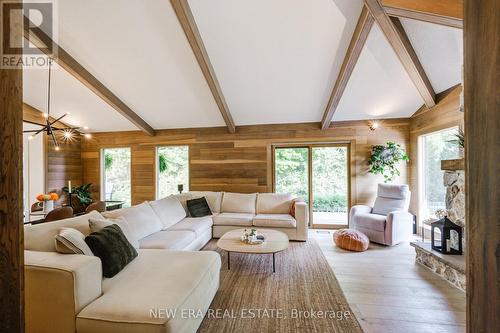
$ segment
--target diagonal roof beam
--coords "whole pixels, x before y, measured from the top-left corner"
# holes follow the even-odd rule
[[[410,42],[399,19],[395,17],[391,20],[378,0],[365,0],[365,4],[389,42],[406,70],[412,81],[422,97],[426,106],[431,108],[436,104],[435,99],[435,93],[429,80]]]
[[[381,2],[388,15],[397,17],[401,17],[413,19],[462,29],[463,27],[463,0],[389,0],[381,0]]]
[[[341,98],[344,92],[350,77],[358,60],[364,45],[370,32],[374,22],[374,20],[365,5],[362,10],[345,56],[338,76],[334,86],[328,103],[321,122],[321,129],[324,130],[330,126],[334,113],[335,113]]]
[[[48,56],[53,57],[56,62],[70,74],[76,78],[97,95],[141,130],[151,136],[155,136],[155,130],[121,100],[102,83],[78,62],[60,46],[55,43],[48,35],[39,28],[32,24],[26,16],[24,22],[24,37]],[[52,54],[49,45],[53,45],[54,54]]]
[[[235,133],[236,129],[235,124],[224,97],[215,73],[204,45],[187,0],[170,0],[171,4],[182,27],[199,65],[210,89],[223,118],[230,133]]]

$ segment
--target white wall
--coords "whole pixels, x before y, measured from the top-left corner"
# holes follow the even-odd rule
[[[45,192],[45,173],[44,134],[39,134],[31,140],[27,140],[31,133],[23,133],[23,184],[24,194],[23,192],[25,221],[29,219],[30,206],[37,201],[36,198],[37,195]],[[23,123],[23,130],[37,130],[41,127],[27,123]]]

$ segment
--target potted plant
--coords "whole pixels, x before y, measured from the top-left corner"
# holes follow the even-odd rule
[[[398,170],[397,165],[400,162],[408,162],[409,159],[405,151],[400,145],[393,142],[387,142],[387,145],[376,145],[372,146],[371,155],[368,165],[370,166],[369,172],[375,174],[380,174],[384,176],[384,183],[391,181],[393,181],[395,177],[400,175],[400,171]]]
[[[459,152],[459,157],[462,158],[464,157],[465,141],[465,136],[462,128],[459,128],[457,133],[455,134],[454,135],[455,138],[451,140],[448,140],[448,142],[454,144],[458,146]]]
[[[51,192],[53,193],[45,194],[39,194],[36,198],[37,200],[43,204],[43,209],[44,213],[48,213],[54,209],[54,201],[60,200],[59,199],[59,195],[58,197],[57,193]]]
[[[72,202],[72,207],[73,207],[75,211],[81,211],[85,209],[85,207],[86,207],[92,203],[92,194],[89,188],[93,185],[90,183],[80,186],[76,186],[72,187],[71,191],[71,195],[77,198],[79,202]],[[61,189],[68,195],[69,195],[69,190],[67,186],[66,186]],[[82,207],[77,207],[79,206],[84,206]]]

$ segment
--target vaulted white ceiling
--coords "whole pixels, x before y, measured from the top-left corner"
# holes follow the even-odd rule
[[[307,122],[320,122],[363,5],[363,0],[253,0],[188,0],[228,106],[236,125]],[[224,126],[224,122],[183,31],[168,0],[66,0],[58,2],[59,44],[133,110],[155,129],[173,128]],[[332,121],[366,119],[408,117],[422,105],[423,101],[376,23],[372,29]],[[462,43],[461,30],[405,19],[403,25],[436,92],[442,91],[460,82],[462,59]],[[92,132],[132,130],[137,128],[64,70],[56,67],[53,79],[53,116],[69,112],[67,122],[77,126],[89,126]],[[46,108],[47,72],[39,69],[26,69],[24,75],[24,100],[44,112]]]

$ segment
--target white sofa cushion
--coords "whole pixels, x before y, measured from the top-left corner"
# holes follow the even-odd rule
[[[102,286],[103,292],[102,296],[97,299],[83,309],[78,315],[76,320],[77,332],[105,332],[109,333],[122,332],[147,332],[151,333],[180,332],[196,332],[204,316],[186,318],[180,311],[191,309],[200,310],[204,313],[208,308],[218,288],[221,263],[220,256],[215,252],[209,251],[191,252],[181,251],[139,250],[139,255],[116,276],[109,279],[104,279]],[[176,316],[152,316],[150,310],[154,311],[168,309],[177,310]]]
[[[64,227],[72,228],[76,229],[87,236],[90,232],[88,218],[103,218],[101,214],[95,210],[87,214],[67,219],[65,219],[48,223],[43,223],[35,225],[25,225],[24,230],[24,246],[26,250],[42,251],[49,252],[56,252],[55,243],[55,237],[59,232],[60,229]]]
[[[90,256],[94,255],[90,248],[85,242],[85,235],[79,231],[73,228],[68,228],[64,227],[60,229],[59,234],[55,238],[55,247],[57,252],[65,254],[82,254]]]
[[[368,229],[377,231],[384,232],[386,223],[386,216],[376,214],[364,213],[359,213],[355,215],[354,214],[352,224],[357,228]]]
[[[260,193],[257,195],[256,214],[288,214],[290,211],[292,200],[291,194],[264,193]]]
[[[120,228],[124,234],[127,239],[134,248],[139,248],[139,244],[138,240],[135,236],[130,227],[127,221],[121,216],[113,219],[109,218],[108,219],[104,218],[98,219],[89,218],[89,225],[91,233],[98,231],[110,225],[117,224]]]
[[[189,193],[184,193],[180,194],[174,194],[173,196],[177,198],[180,202],[185,211],[187,217],[188,216],[190,215],[189,211],[187,207],[187,200],[191,200],[192,199],[192,195]]]
[[[173,195],[171,195],[162,199],[150,202],[149,203],[156,214],[160,219],[163,225],[163,230],[166,230],[186,217],[186,212],[184,208],[178,198]]]
[[[212,213],[219,213],[221,209],[223,194],[222,192],[200,191],[192,191],[188,193],[190,193],[193,199],[204,197],[205,197]]]
[[[268,227],[289,228],[296,228],[296,221],[291,215],[287,214],[257,214],[253,219],[253,225],[259,227]]]
[[[242,213],[255,214],[256,208],[256,199],[257,195],[255,193],[251,194],[231,193],[225,191],[222,201],[221,212],[226,213]]]
[[[246,213],[222,213],[213,217],[213,224],[216,225],[243,226],[252,226],[252,221],[255,215]]]
[[[144,202],[144,203],[131,207],[105,212],[101,214],[107,218],[116,218],[122,216],[127,221],[134,238],[141,239],[154,233],[162,230],[163,226],[162,222],[152,209],[148,202]]]
[[[140,249],[161,249],[178,250],[182,250],[192,243],[196,238],[196,234],[192,231],[173,231],[168,230],[166,231],[160,231],[152,234],[144,238],[139,241]]]
[[[204,217],[187,217],[182,220],[171,227],[167,230],[180,230],[191,231],[195,233],[198,238],[205,232],[211,228],[213,224],[212,216],[206,216]]]

